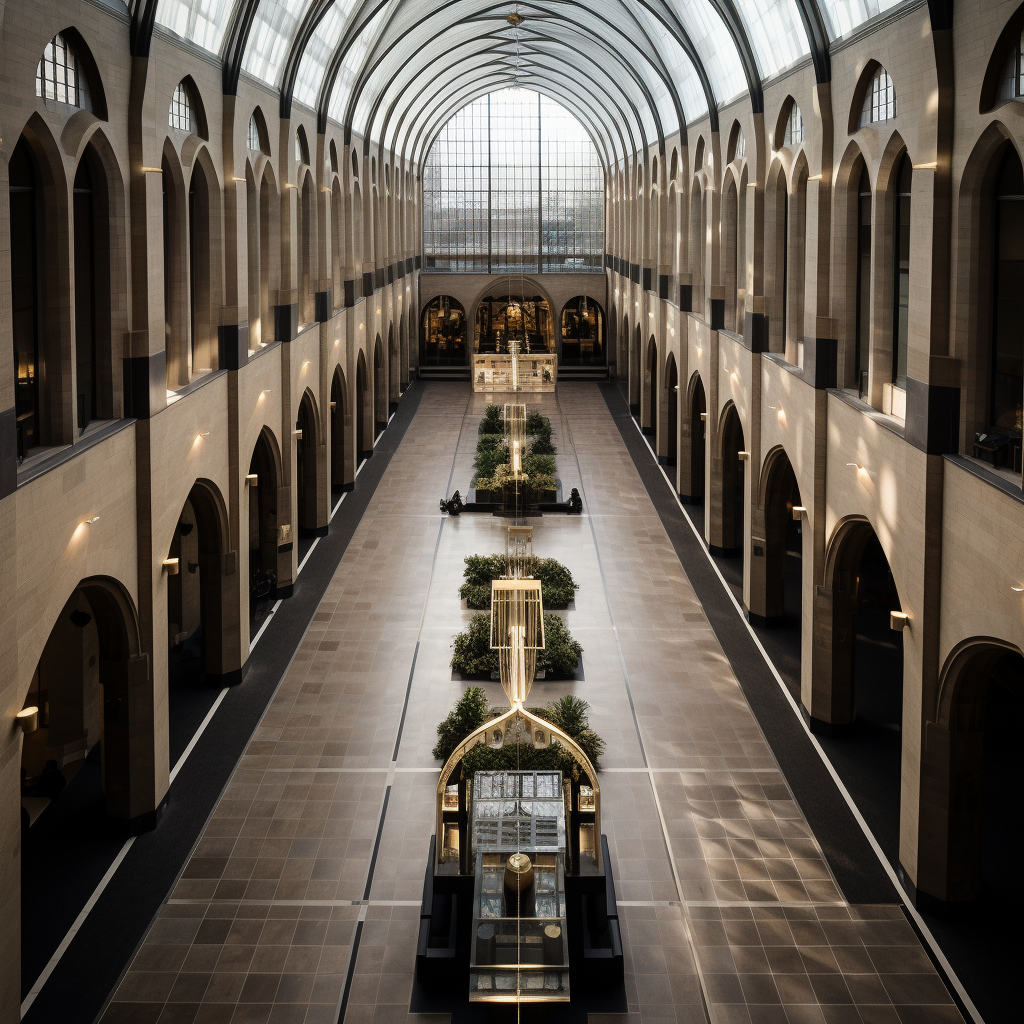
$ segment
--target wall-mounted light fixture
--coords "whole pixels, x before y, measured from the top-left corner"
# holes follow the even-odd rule
[[[1012,586],[1011,585],[1011,590],[1017,593],[1019,593],[1024,592],[1024,587]]]
[[[820,173],[808,176],[808,181],[820,181],[823,179],[823,175]]]
[[[91,518],[84,520],[84,525],[92,525],[99,521],[100,517],[98,515]]]
[[[738,459],[743,462],[749,461],[749,452],[745,451],[739,451],[737,454]]]
[[[254,487],[258,487],[258,474],[250,473],[245,476],[245,482],[247,486]]]
[[[806,515],[807,509],[803,506],[792,506],[792,518],[797,521],[801,521]]]
[[[335,338],[334,345],[337,346],[340,344],[340,338],[336,339]]]
[[[707,418],[707,414],[706,412],[702,412],[701,414],[700,412],[700,418],[701,422],[706,422]]]
[[[331,401],[330,403],[330,407],[333,411],[335,409],[337,404],[336,401]]]
[[[909,626],[909,616],[905,613],[901,611],[890,611],[890,628],[895,631],[903,631]]]
[[[918,164],[913,164],[912,166],[914,170],[926,170],[930,169],[932,170],[937,169],[937,160]]]
[[[302,440],[303,434],[302,429],[295,429],[293,432],[293,438],[298,441]]]
[[[164,173],[162,167],[153,167],[143,166],[140,171],[145,174],[153,173],[160,174]]]
[[[28,734],[34,732],[38,727],[38,717],[39,709],[35,706],[30,706],[23,709],[17,713],[16,719],[24,734]]]
[[[171,558],[165,558],[162,562],[163,570],[169,575],[175,575],[179,574],[180,568],[180,560],[176,557]]]

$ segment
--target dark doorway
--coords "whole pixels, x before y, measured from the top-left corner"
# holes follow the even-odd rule
[[[443,295],[429,301],[423,311],[421,322],[420,365],[433,366],[465,365],[467,361],[467,327],[465,311],[462,305],[450,296]]]

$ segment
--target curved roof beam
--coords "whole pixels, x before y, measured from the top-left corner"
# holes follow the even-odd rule
[[[452,0],[431,11],[419,22],[411,23],[390,40],[383,53],[377,53],[380,41],[384,39],[390,29],[390,25],[382,33],[374,47],[375,63],[370,67],[371,54],[367,56],[349,96],[343,121],[346,137],[350,137],[356,102],[367,76],[368,66],[371,73],[387,56],[393,48],[411,33],[420,29],[425,21],[443,13],[445,9],[461,0]],[[639,73],[613,49],[596,36],[594,41],[601,44],[612,56],[617,57],[644,93],[658,133],[661,149],[664,150],[664,133],[656,103],[647,84]],[[572,6],[593,16],[597,22],[625,40],[627,44],[644,58],[648,58],[647,54],[616,25],[584,7],[576,0],[567,0]],[[340,47],[332,60],[325,78],[320,102],[322,110],[329,103],[334,81],[343,57]],[[504,9],[508,2],[497,2],[480,9],[472,16],[472,20],[487,20],[484,15]],[[540,11],[541,15],[563,20],[540,3],[528,1],[525,6]],[[399,0],[399,5],[395,10],[395,15],[407,0]]]
[[[433,122],[438,127],[430,129],[434,133],[456,113],[474,99],[485,94],[495,88],[508,85],[512,80],[505,69],[486,79],[477,78],[457,94],[448,108],[440,112]],[[624,153],[629,151],[629,144],[623,136],[621,122],[613,118],[605,128],[610,143],[618,136],[620,151]],[[543,91],[552,93],[561,101],[570,103],[581,102],[578,96],[564,89],[561,83],[548,85]],[[422,110],[410,118],[410,124],[405,133],[402,145],[402,157],[404,161],[410,134],[415,127],[415,119],[426,112]],[[395,146],[396,150],[403,124],[411,112],[411,108],[406,108],[402,113],[395,131]],[[607,113],[599,106],[594,112],[596,122],[601,123],[601,113]],[[417,132],[414,150],[417,146],[421,132]],[[615,152],[613,144],[609,159],[609,166],[612,162],[611,157]]]
[[[505,65],[495,71],[496,81],[492,81],[488,88],[483,88],[479,75],[480,67],[474,64],[458,74],[454,80],[439,85],[434,93],[425,97],[425,101],[415,112],[411,106],[402,114],[402,121],[410,114],[402,151],[404,156],[409,137],[419,124],[410,158],[413,162],[419,162],[418,146],[424,127],[432,126],[429,132],[434,132],[470,101],[465,95],[479,96],[493,90],[496,84],[511,84],[514,80],[514,73]],[[601,104],[601,84],[594,81],[595,91],[585,89],[576,80],[570,88],[560,79],[534,74],[537,79],[549,82],[552,88],[538,90],[548,92],[557,87],[559,101],[579,104],[590,110],[597,123],[603,125],[609,139],[614,139],[613,127],[619,135],[621,145],[626,145],[618,123],[627,121],[619,109],[617,119]],[[458,100],[441,112],[430,112],[431,102],[443,91],[450,91],[468,75],[477,76],[465,86]],[[396,149],[401,123],[396,130],[395,143]],[[602,117],[609,117],[607,125]],[[580,97],[582,91],[587,99]],[[634,141],[630,132],[630,143]],[[593,134],[593,127],[588,130]]]
[[[137,0],[131,20],[130,31],[130,45],[132,57],[149,58],[156,16],[159,0]]]
[[[560,40],[552,38],[537,29],[532,38],[541,38],[574,51],[584,58],[584,66],[572,65],[582,74],[589,74],[589,68],[596,68],[602,75],[607,75],[610,90],[621,92],[633,111],[638,127],[642,124],[637,108],[622,86],[621,82],[608,72],[605,68],[594,62],[580,49]],[[515,56],[503,49],[505,41],[500,29],[492,29],[488,35],[464,41],[451,48],[450,52],[468,45],[475,45],[481,40],[490,38],[500,45],[492,45],[481,51],[479,50],[463,59],[489,53],[501,54],[510,58]],[[376,110],[387,90],[393,86],[396,80],[392,80],[374,102],[370,117],[367,122],[367,129],[371,128],[374,122]],[[412,82],[425,71],[417,70],[412,77]],[[611,56],[615,57],[614,51],[606,47]],[[434,63],[435,57],[428,64]]]
[[[239,0],[232,12],[223,46],[223,61],[222,70],[223,94],[236,96],[238,83],[247,43],[254,19],[261,0]]]
[[[413,141],[410,161],[416,169],[417,175],[422,176],[424,164],[440,132],[452,117],[474,100],[511,84],[511,78],[500,75],[495,80],[483,83],[468,85],[450,106],[420,126]],[[553,80],[528,76],[532,90],[560,103],[572,97],[562,91],[561,84]],[[601,161],[606,178],[612,165],[606,153]],[[600,160],[603,147],[596,146]]]
[[[477,40],[468,40],[440,54],[435,54],[425,66],[417,70],[408,81],[400,82],[398,91],[387,110],[378,135],[380,145],[385,146],[388,138],[388,129],[396,107],[410,88],[423,76],[429,73],[431,65],[443,59],[462,46],[469,45]],[[385,89],[377,98],[368,123],[370,131],[377,120],[379,108],[389,90]],[[408,108],[410,111],[432,82],[429,82],[418,90]],[[614,137],[609,130],[609,125],[601,122],[606,137],[602,142],[610,142]],[[612,117],[608,123],[618,128],[616,118]],[[616,104],[616,112],[619,118],[623,117],[621,109]],[[398,83],[397,79],[388,85],[388,88]],[[602,113],[609,113],[602,105]],[[492,32],[491,39],[497,34]],[[621,131],[618,132],[621,140]]]
[[[654,2],[650,0],[635,0],[640,3],[671,33],[692,63],[700,81],[706,98],[711,129],[714,133],[718,131],[718,102],[713,87],[702,60],[686,29],[671,6],[662,0]]]
[[[595,130],[586,117],[579,117],[578,113],[571,110],[568,104],[573,103],[585,109],[595,123],[602,125],[605,133],[612,138],[609,127],[601,119],[602,112],[597,97],[587,90],[585,99],[565,87],[561,79],[538,73],[520,77],[520,81],[536,83],[533,91],[550,96],[577,118],[590,136],[599,152],[603,153],[602,166],[607,168],[612,163],[611,154],[606,147],[604,136]],[[442,120],[440,115],[427,117],[418,130],[411,158],[418,167],[425,159],[437,134],[449,120],[472,100],[462,99],[460,104]],[[511,84],[509,73],[506,69],[504,81]],[[422,150],[418,149],[421,136],[423,140]],[[492,86],[487,92],[496,91]],[[485,95],[477,90],[477,96]]]
[[[739,15],[732,0],[708,0],[719,15],[733,39],[739,54],[754,114],[764,113],[764,102],[760,71],[743,22]],[[812,4],[817,0],[810,0]]]
[[[474,86],[470,86],[453,107],[446,108],[443,119],[433,118],[421,126],[417,134],[411,160],[418,174],[422,174],[423,167],[438,136],[445,126],[458,112],[476,99],[495,91],[507,83],[507,79],[489,85],[483,93]],[[532,90],[547,98],[551,99],[568,109],[565,105],[566,100],[581,102],[565,92],[558,81],[542,76],[525,76],[524,80],[532,86]],[[602,140],[598,142],[592,127],[584,118],[578,118],[594,144],[604,173],[607,177],[614,164]]]
[[[810,49],[817,83],[821,84],[831,82],[830,40],[826,24],[817,0],[794,0],[802,20]]]

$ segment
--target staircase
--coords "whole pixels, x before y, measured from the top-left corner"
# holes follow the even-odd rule
[[[420,366],[416,371],[418,379],[424,381],[459,381],[468,382],[471,378],[469,366]]]
[[[600,382],[609,380],[608,368],[604,366],[564,366],[560,365],[558,369],[558,383],[581,382]]]

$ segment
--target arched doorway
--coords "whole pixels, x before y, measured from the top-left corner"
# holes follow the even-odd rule
[[[815,663],[812,674],[811,728],[822,735],[822,742],[841,777],[847,782],[884,852],[894,862],[898,857],[903,701],[903,633],[890,627],[890,613],[902,607],[889,562],[869,521],[855,517],[839,524],[826,555],[825,585],[815,589]]]
[[[389,415],[397,410],[398,404],[401,394],[401,388],[399,354],[399,346],[396,341],[393,324],[389,325],[388,336],[388,381]]]
[[[138,621],[133,602],[118,582],[105,576],[81,580],[57,615],[32,677],[22,707],[38,709],[38,728],[22,737],[21,790],[22,822],[20,859],[22,892],[21,937],[22,994],[26,995],[55,952],[53,936],[67,933],[86,900],[69,899],[68,887],[58,883],[70,874],[83,878],[80,842],[109,844],[112,856],[122,844],[125,831],[134,834],[155,827],[156,745],[149,658],[141,653]],[[106,865],[94,874],[97,883]],[[108,819],[119,823],[113,830]]]
[[[248,481],[248,542],[249,548],[250,624],[251,636],[266,615],[275,597],[279,576],[279,519],[285,517],[279,515],[279,462],[277,444],[268,428],[264,427],[255,443],[248,474],[256,479]]]
[[[421,318],[420,363],[425,366],[436,366],[465,365],[467,360],[467,326],[465,310],[459,302],[450,296],[444,295],[434,298],[425,305]]]
[[[546,299],[539,295],[513,295],[487,296],[480,300],[476,317],[474,351],[481,353],[507,352],[509,341],[518,341],[523,352],[555,352],[554,323],[550,305]]]
[[[658,420],[658,383],[659,369],[657,345],[652,335],[648,342],[644,373],[644,390],[641,414],[641,426],[644,433],[649,436],[654,437],[657,446]]]
[[[364,354],[361,350],[357,357],[356,380],[356,428],[357,462],[369,458],[373,455],[372,441],[374,428],[372,402],[367,393],[368,387],[366,362]]]
[[[697,507],[702,524],[705,488],[706,412],[705,391],[699,374],[695,373],[691,380],[689,400],[689,413],[685,420],[682,437],[683,443],[679,468],[679,489],[681,500]]]
[[[744,484],[744,460],[740,457],[745,451],[744,435],[736,407],[730,401],[722,418],[720,430],[720,451],[716,475],[718,486],[713,488],[711,514],[711,548],[714,553],[727,558],[739,558],[742,567],[743,550],[745,489]]]
[[[628,385],[629,405],[631,413],[634,417],[639,417],[641,413],[640,405],[641,401],[641,357],[642,337],[639,323],[633,335],[629,351],[629,368]]]
[[[303,394],[299,406],[295,429],[301,433],[296,440],[296,490],[299,538],[310,538],[322,532],[319,513],[320,503],[318,499],[319,481],[319,456],[320,452],[319,423],[312,395],[308,389]]]
[[[178,573],[167,577],[168,698],[169,704],[169,763],[172,767],[181,756],[209,709],[212,695],[222,683],[224,672],[224,623],[231,620],[226,608],[222,559],[227,518],[223,500],[214,485],[200,480],[194,484],[178,518],[167,549],[167,558],[178,558]]]
[[[570,366],[606,365],[606,355],[604,313],[600,306],[586,295],[571,298],[563,307],[561,317],[561,349],[560,364]]]
[[[346,382],[341,367],[337,366],[332,380],[330,404],[331,456],[331,483],[332,491],[339,492],[351,489],[354,477],[353,460],[348,444],[350,423]]]
[[[668,466],[675,466],[677,462],[678,432],[678,374],[674,355],[670,352],[666,361],[666,389],[667,409],[665,442],[663,446],[664,454],[659,457],[659,461]]]
[[[1024,658],[1016,647],[991,638],[980,638],[960,644],[951,654],[941,676],[937,721],[928,724],[930,741],[922,752],[922,777],[932,783],[921,792],[919,891],[947,904],[975,904],[973,916],[1010,920],[1023,901],[1018,888],[1005,883],[1013,876],[1020,854],[1022,807],[1019,728],[1024,712]]]
[[[388,395],[387,368],[381,339],[378,334],[374,344],[373,365],[373,433],[374,441],[386,429],[388,418]]]
[[[764,537],[763,550],[759,553],[757,540],[753,539],[755,559],[752,563],[749,612],[751,620],[764,625],[790,627],[800,631],[801,613],[802,519],[794,519],[793,509],[802,505],[799,489],[791,463],[784,450],[779,449],[766,460],[761,500],[752,511],[752,538]]]

